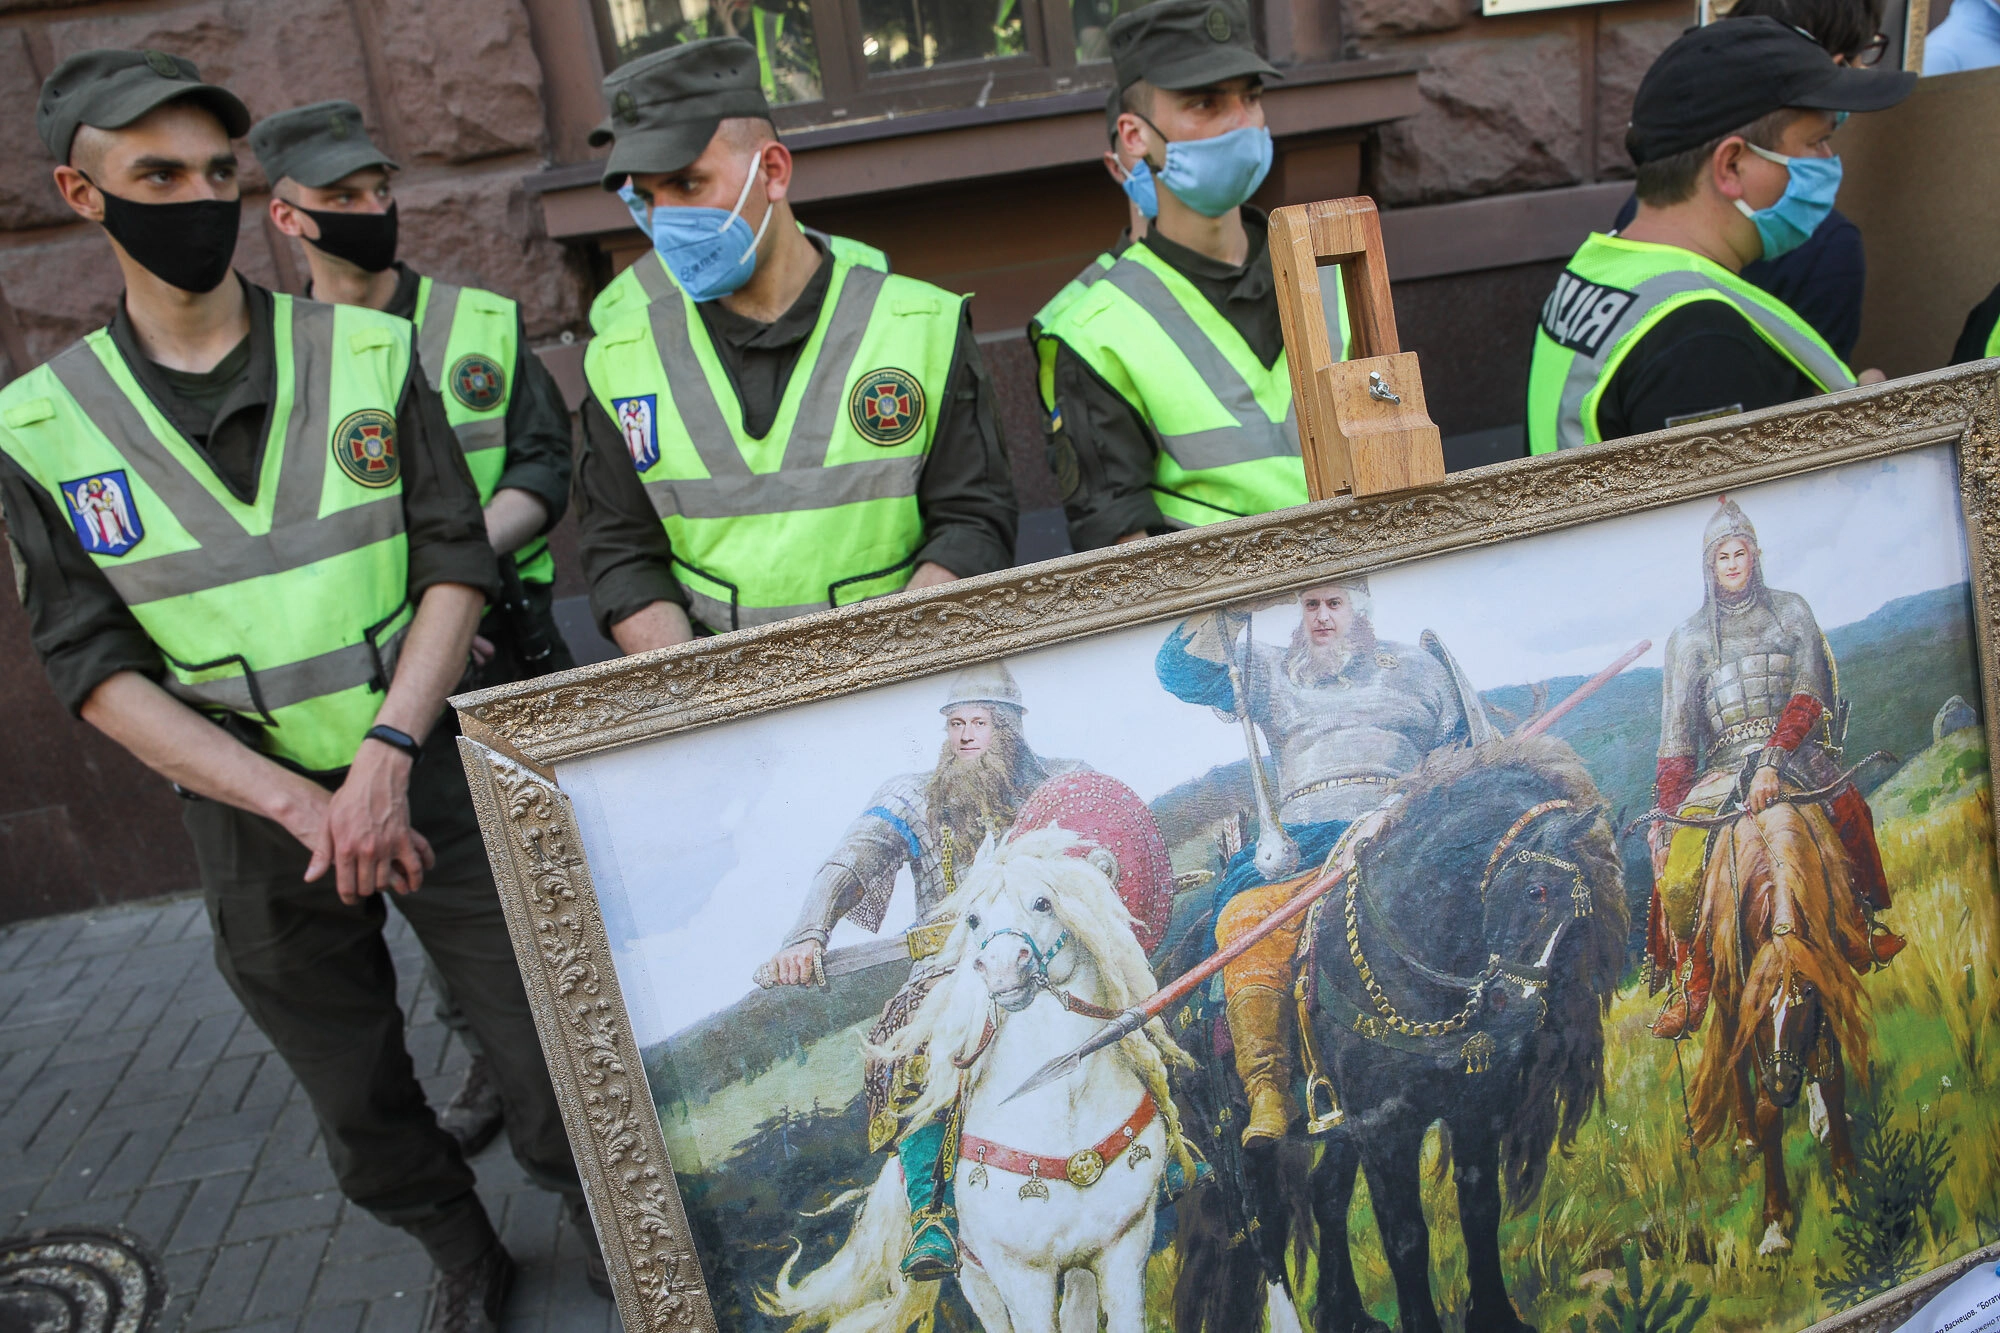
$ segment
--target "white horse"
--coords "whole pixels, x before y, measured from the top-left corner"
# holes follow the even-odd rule
[[[1145,1272],[1162,1176],[1171,1151],[1193,1177],[1167,1081],[1167,1065],[1192,1063],[1157,1022],[1084,1061],[1070,1077],[1003,1105],[1003,1100],[1049,1059],[1082,1043],[1103,1021],[1091,1012],[1117,1011],[1146,999],[1157,987],[1127,913],[1104,873],[1078,854],[1075,835],[1050,827],[983,847],[949,906],[958,920],[945,951],[955,968],[929,995],[905,1028],[871,1056],[896,1060],[927,1052],[929,1080],[906,1122],[920,1125],[961,1097],[962,1137],[955,1178],[961,1245],[960,1288],[989,1333],[1043,1333],[1103,1327],[1114,1333],[1143,1333]],[[793,1255],[760,1303],[767,1313],[794,1318],[793,1329],[827,1328],[832,1333],[904,1333],[935,1306],[939,1283],[909,1283],[898,1269],[910,1229],[901,1165],[892,1159],[865,1195],[847,1242],[827,1264],[792,1284]],[[865,1192],[856,1189],[829,1207],[845,1207]],[[1065,1163],[1060,1176],[1040,1164]]]

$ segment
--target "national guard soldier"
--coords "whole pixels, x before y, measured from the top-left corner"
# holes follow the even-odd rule
[[[474,687],[506,683],[575,665],[552,616],[553,561],[545,535],[566,508],[571,464],[569,416],[551,375],[527,346],[518,304],[497,294],[422,277],[397,259],[398,218],[390,174],[396,165],[372,143],[356,104],[336,99],[271,115],[252,127],[249,141],[271,185],[270,217],[279,232],[299,239],[311,274],[311,293],[319,300],[369,307],[415,323],[420,361],[446,411],[480,495],[489,540],[501,557],[502,595],[486,612],[473,641]],[[432,967],[426,973],[439,998],[438,1016],[461,1037],[472,1056],[460,1087],[440,1114],[440,1121],[468,1156],[481,1150],[501,1129],[502,1110],[489,1063],[442,976]]]
[[[1102,157],[1107,172],[1127,197],[1128,225],[1111,248],[1099,255],[1051,298],[1029,321],[1026,332],[1037,357],[1038,385],[1052,443],[1062,434],[1054,390],[1055,341],[1046,335],[1048,326],[1107,272],[1136,239],[1143,238],[1158,210],[1156,181],[1142,159],[1126,157],[1118,126],[1122,110],[1120,94],[1114,89],[1106,100],[1108,147]]]
[[[251,128],[250,143],[271,184],[270,218],[280,232],[301,240],[315,299],[365,306],[413,321],[421,360],[450,420],[478,489],[490,539],[498,553],[510,555],[521,592],[487,611],[474,642],[474,658],[485,657],[474,686],[504,683],[575,665],[551,615],[554,562],[545,536],[569,504],[570,418],[553,378],[528,346],[518,303],[503,296],[422,276],[397,259],[398,221],[390,174],[397,166],[371,142],[356,104],[336,99],[268,116]]]
[[[675,289],[617,318],[591,341],[584,364],[589,387],[577,481],[582,554],[598,625],[628,653],[684,641],[700,628],[722,632],[1001,568],[1009,562],[1017,513],[988,383],[961,297],[859,264],[801,231],[791,213],[792,159],[771,124],[751,44],[722,37],[667,48],[621,67],[604,81],[611,114],[592,140],[613,145],[603,175],[643,220]]]
[[[1275,815],[1298,849],[1298,869],[1311,869],[1339,849],[1345,854],[1379,832],[1394,810],[1393,786],[1441,748],[1484,743],[1496,735],[1475,690],[1445,646],[1427,630],[1415,645],[1376,638],[1367,579],[1360,575],[1299,591],[1300,622],[1287,647],[1255,641],[1242,611],[1209,612],[1186,621],[1169,635],[1155,659],[1161,685],[1178,698],[1232,714],[1245,711],[1266,736],[1276,763]],[[1223,969],[1225,1016],[1251,1112],[1241,1137],[1245,1148],[1268,1149],[1285,1136],[1299,1114],[1292,1090],[1294,1027],[1292,956],[1306,922],[1296,918]],[[1299,888],[1283,879],[1267,884],[1252,845],[1230,858],[1216,886],[1212,916],[1217,946],[1225,947],[1284,906]]]
[[[1808,35],[1764,15],[1693,28],[1661,53],[1638,88],[1625,144],[1637,167],[1638,213],[1622,232],[1588,236],[1542,307],[1530,370],[1527,411],[1530,452],[1542,453],[1753,410],[1883,379],[1879,370],[1855,376],[1815,330],[1788,305],[1738,276],[1746,264],[1787,254],[1810,237],[1831,210],[1842,172],[1829,140],[1846,112],[1885,109],[1909,94],[1915,74],[1843,67]]]
[[[538,1183],[562,1193],[593,1247],[577,1178],[448,726],[436,725],[445,695],[460,678],[479,608],[496,584],[475,491],[437,399],[423,381],[412,326],[384,313],[275,295],[231,273],[241,210],[232,139],[250,127],[244,105],[181,58],[154,51],[92,50],[65,59],[42,85],[36,123],[66,204],[105,229],[126,287],[114,321],[0,391],[0,492],[33,641],[63,702],[178,787],[197,854],[219,971],[309,1095],[345,1196],[421,1242],[442,1273],[430,1313],[432,1328],[493,1329],[513,1272],[455,1142],[438,1127],[413,1072],[382,929],[388,889],[448,979],[492,1055],[519,1160]]]
[[[1267,219],[1245,203],[1269,172],[1273,150],[1261,103],[1263,80],[1279,75],[1252,47],[1248,18],[1236,0],[1162,0],[1116,18],[1108,31],[1121,107],[1118,123],[1121,150],[1156,183],[1157,216],[1146,233],[1083,295],[1051,320],[1046,331],[1056,342],[1052,378],[1060,428],[1051,438],[1052,466],[1063,488],[1073,543],[1079,550],[1307,502],[1308,496],[1269,252]]]

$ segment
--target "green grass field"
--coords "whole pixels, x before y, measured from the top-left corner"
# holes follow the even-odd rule
[[[1607,1020],[1607,1098],[1585,1126],[1569,1156],[1556,1156],[1540,1196],[1502,1226],[1510,1291],[1523,1317],[1543,1330],[1567,1330],[1574,1315],[1594,1320],[1605,1288],[1622,1283],[1624,1247],[1636,1244],[1646,1285],[1684,1281],[1711,1304],[1697,1327],[1722,1331],[1797,1329],[1837,1311],[1818,1285],[1840,1267],[1834,1203],[1839,1194],[1827,1152],[1809,1131],[1803,1102],[1787,1116],[1785,1152],[1798,1219],[1790,1255],[1761,1258],[1763,1169],[1755,1154],[1723,1142],[1688,1155],[1672,1047],[1646,1031],[1659,1005],[1636,983],[1619,995]],[[1850,1082],[1850,1113],[1870,1099],[1897,1131],[1932,1130],[1954,1155],[1931,1215],[1920,1219],[1913,1271],[1922,1272],[2000,1236],[2000,886],[1995,883],[1991,798],[1983,741],[1976,732],[1961,732],[1919,755],[1871,798],[1895,904],[1884,920],[1910,941],[1903,955],[1865,980],[1873,1035],[1874,1083],[1864,1090]],[[1433,1245],[1432,1289],[1448,1330],[1461,1330],[1466,1268],[1452,1184],[1435,1129],[1427,1146],[1425,1198]],[[1351,1217],[1355,1263],[1373,1313],[1395,1326],[1395,1291],[1377,1239],[1363,1181]],[[1165,1332],[1175,1258],[1170,1251],[1154,1257],[1150,1278],[1154,1327]],[[1309,1304],[1314,1277],[1310,1264],[1297,1283]]]

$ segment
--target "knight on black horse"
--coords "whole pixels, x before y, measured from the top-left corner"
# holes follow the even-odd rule
[[[1172,976],[1276,912],[1328,862],[1352,867],[1342,889],[1223,969],[1221,1024],[1203,991],[1172,1020],[1215,1084],[1226,1032],[1243,1090],[1196,1085],[1189,1123],[1216,1157],[1218,1189],[1196,1193],[1182,1209],[1183,1273],[1176,1292],[1176,1327],[1192,1330],[1238,1327],[1257,1297],[1255,1276],[1275,1290],[1289,1287],[1284,1252],[1319,1236],[1318,1330],[1379,1328],[1362,1307],[1347,1249],[1347,1215],[1356,1170],[1364,1163],[1406,1330],[1437,1329],[1416,1160],[1429,1125],[1443,1119],[1449,1131],[1472,1281],[1469,1328],[1518,1329],[1498,1263],[1501,1174],[1516,1206],[1538,1189],[1551,1145],[1572,1138],[1602,1090],[1602,1013],[1621,968],[1626,916],[1617,858],[1597,791],[1572,751],[1557,741],[1501,739],[1461,670],[1431,634],[1416,646],[1377,641],[1370,626],[1367,584],[1359,579],[1302,591],[1300,629],[1287,649],[1254,643],[1239,612],[1200,617],[1177,630],[1159,654],[1159,678],[1177,696],[1255,719],[1276,752],[1283,824],[1225,866],[1210,909],[1155,961],[1161,976]],[[1248,1112],[1240,1137],[1227,1131],[1236,1110]],[[1297,848],[1288,866],[1272,842]],[[1308,1136],[1325,1143],[1314,1163]]]

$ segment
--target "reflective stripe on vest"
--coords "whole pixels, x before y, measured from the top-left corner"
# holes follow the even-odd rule
[[[961,300],[923,283],[837,260],[825,305],[789,379],[768,436],[756,440],[742,432],[742,411],[698,312],[685,296],[654,302],[644,321],[626,320],[591,342],[585,369],[593,394],[621,433],[673,547],[675,570],[698,620],[717,631],[765,624],[900,589],[909,581],[924,531],[915,491],[937,425],[960,321]],[[906,436],[901,423],[885,430],[870,385],[901,399],[918,418]],[[863,432],[864,419],[874,420],[876,436]]]
[[[408,372],[411,328],[401,320],[356,307],[337,307],[273,295],[275,392],[256,496],[247,503],[230,494],[204,456],[178,433],[148,397],[103,329],[0,392],[0,444],[70,517],[83,546],[171,667],[165,688],[197,707],[233,713],[264,725],[258,741],[267,752],[317,772],[346,766],[376,715],[412,614],[407,602],[407,556],[399,467],[378,484],[355,479],[384,462],[360,447],[393,442],[395,413]],[[350,466],[327,465],[339,448],[353,449]]]
[[[415,312],[419,358],[430,386],[442,401],[483,506],[489,503],[506,468],[507,418],[515,388],[514,376],[522,356],[518,307],[514,301],[480,289],[463,288],[421,276]],[[522,580],[547,585],[554,581],[554,565],[546,538],[537,535],[513,554]],[[499,378],[497,398],[483,408],[466,399],[480,400],[470,362],[481,358]]]
[[[1288,363],[1283,352],[1265,368],[1241,337],[1196,288],[1144,245],[1133,245],[1084,296],[1059,315],[1050,330],[1129,403],[1153,433],[1159,449],[1153,486],[1163,517],[1177,526],[1192,526],[1306,503],[1309,498],[1299,449]]]
[[[649,248],[610,281],[593,302],[588,316],[592,331],[600,333],[627,316],[680,291],[657,251]],[[882,250],[845,237],[834,236],[800,224],[801,233],[814,240],[837,261],[886,273],[890,270],[889,260]]]
[[[1047,329],[1063,311],[1069,308],[1106,274],[1116,261],[1110,251],[1100,255],[1087,267],[1065,285],[1029,322],[1028,333],[1036,352],[1038,364],[1038,386],[1045,412],[1053,414],[1056,408],[1053,381],[1056,341],[1047,336]]]
[[[1532,454],[1602,442],[1596,414],[1601,396],[1632,349],[1664,316],[1696,300],[1726,300],[1775,349],[1824,392],[1854,386],[1852,373],[1817,333],[1784,303],[1711,261],[1681,248],[1595,234],[1586,239],[1544,304],[1536,332],[1529,384],[1528,421]]]

